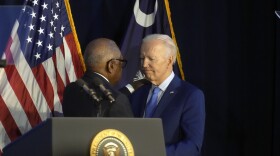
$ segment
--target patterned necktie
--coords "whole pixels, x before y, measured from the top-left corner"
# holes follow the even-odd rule
[[[148,118],[152,116],[154,112],[157,105],[157,100],[158,94],[160,90],[160,88],[156,87],[153,89],[153,91],[149,101],[148,102],[146,108],[145,117]]]

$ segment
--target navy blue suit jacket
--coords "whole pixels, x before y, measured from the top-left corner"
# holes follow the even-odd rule
[[[162,119],[164,135],[165,142],[167,154],[169,156],[196,156],[200,154],[200,150],[202,145],[204,133],[205,117],[205,106],[204,95],[202,91],[193,85],[187,82],[180,79],[179,77],[175,76],[167,88],[158,104],[158,105],[153,115],[154,118],[160,118]],[[131,96],[130,99],[132,105],[132,109],[135,117],[143,117],[146,105],[147,99],[151,85],[145,85],[136,90]]]

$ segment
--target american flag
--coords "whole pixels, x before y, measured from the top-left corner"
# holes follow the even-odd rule
[[[3,58],[7,60],[8,66],[4,68],[0,69],[0,147],[1,151],[5,146],[43,121],[50,117],[62,114],[62,97],[65,86],[70,82],[74,81],[82,76],[84,68],[80,50],[71,15],[69,0],[26,0],[19,17],[16,21],[13,28],[9,39],[6,48]]]

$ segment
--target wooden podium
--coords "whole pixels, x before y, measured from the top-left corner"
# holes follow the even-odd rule
[[[19,155],[36,156],[94,156],[106,156],[107,147],[112,147],[114,144],[115,154],[117,156],[166,156],[165,150],[164,139],[161,119],[153,118],[150,119],[146,118],[80,118],[60,117],[58,118],[50,118],[40,124],[4,148],[3,153],[4,156],[15,156]]]

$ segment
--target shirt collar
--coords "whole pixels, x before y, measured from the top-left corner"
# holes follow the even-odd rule
[[[165,91],[168,86],[174,77],[175,75],[173,71],[172,71],[170,75],[158,86],[162,91]]]
[[[106,77],[99,73],[97,72],[93,72],[96,74],[102,77],[108,82],[110,81],[106,78]]]
[[[175,75],[173,71],[172,71],[170,75],[158,86],[155,86],[153,83],[151,89],[152,91],[155,87],[159,87],[161,90],[162,91],[164,92],[174,77]]]

